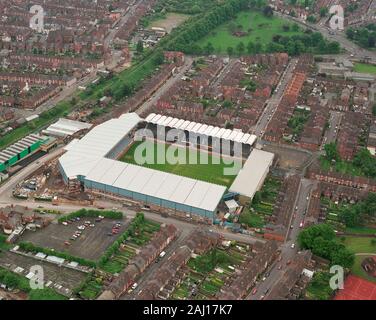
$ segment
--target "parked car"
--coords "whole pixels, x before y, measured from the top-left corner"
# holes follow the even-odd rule
[[[66,241],[65,240],[64,245],[70,246],[72,244],[68,241]]]
[[[257,292],[257,288],[254,288],[252,291],[252,295],[255,295]]]
[[[64,221],[64,222],[61,223],[66,226],[68,225],[68,223]]]

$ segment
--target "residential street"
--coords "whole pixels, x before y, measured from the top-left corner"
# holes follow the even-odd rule
[[[290,225],[292,226],[283,245],[280,247],[281,251],[281,260],[276,262],[270,266],[267,272],[269,275],[265,280],[256,284],[257,292],[254,294],[250,293],[247,298],[249,300],[259,300],[266,297],[267,299],[267,294],[275,283],[281,278],[288,267],[287,263],[292,260],[299,250],[297,243],[297,238],[300,231],[300,225],[304,220],[305,211],[308,207],[309,204],[307,198],[310,194],[314,185],[313,181],[306,179],[302,179],[300,187],[295,204],[294,213],[292,217]],[[292,244],[294,244],[294,248],[292,248]],[[295,210],[296,206],[298,210]],[[280,270],[278,268],[282,266]]]

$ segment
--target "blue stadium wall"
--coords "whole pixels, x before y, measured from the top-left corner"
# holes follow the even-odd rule
[[[67,183],[68,185],[68,178],[65,172],[65,171],[61,165],[59,161],[58,163],[58,167],[64,181],[66,185]]]
[[[141,202],[147,205],[155,205],[160,207],[174,210],[184,212],[195,215],[198,215],[205,218],[213,220],[216,212],[205,210],[198,208],[158,198],[135,192],[130,191],[125,189],[118,188],[111,186],[88,180],[89,179],[84,179],[85,188],[95,190],[120,196],[131,199],[135,201]]]

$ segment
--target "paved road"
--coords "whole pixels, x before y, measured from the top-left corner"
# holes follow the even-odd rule
[[[300,224],[304,221],[305,211],[308,207],[309,203],[307,199],[309,196],[315,183],[307,179],[302,179],[297,197],[295,202],[294,213],[291,218],[290,226],[292,226],[287,235],[286,240],[280,248],[281,250],[281,260],[276,262],[270,266],[266,273],[270,273],[263,282],[262,280],[256,284],[257,292],[254,294],[250,293],[247,298],[249,300],[259,300],[265,296],[266,296],[273,286],[283,275],[287,268],[287,262],[293,259],[299,250],[296,244],[298,235],[300,231]],[[292,244],[294,244],[295,248],[291,248]]]
[[[314,31],[319,32],[326,38],[329,40],[336,41],[340,44],[343,49],[354,55],[353,58],[363,59],[369,57],[371,62],[376,63],[376,52],[367,50],[360,47],[356,44],[352,42],[347,39],[345,33],[342,31],[334,31],[334,34],[331,34],[333,30],[329,29],[327,26],[318,24],[314,25],[309,24],[297,18],[292,17],[288,15],[283,14],[279,12],[275,12],[276,15],[295,22],[304,26]]]
[[[267,126],[275,112],[279,103],[288,84],[292,78],[294,69],[295,69],[298,60],[295,58],[289,61],[289,63],[281,77],[280,81],[277,87],[272,96],[268,101],[266,106],[255,127],[252,133],[261,138],[265,131]]]
[[[135,3],[130,5],[126,11],[120,19],[118,24],[117,24],[116,28],[112,29],[111,29],[104,42],[105,48],[109,48],[115,38],[115,37],[118,32],[127,22],[130,17],[134,14],[138,4],[142,1],[138,0],[133,2]]]
[[[334,111],[331,111],[330,114],[329,123],[329,127],[325,132],[323,143],[321,149],[323,149],[323,146],[330,143],[335,142],[337,137],[338,131],[343,115],[343,113]]]

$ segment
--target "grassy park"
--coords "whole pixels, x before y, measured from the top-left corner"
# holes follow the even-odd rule
[[[376,65],[361,63],[355,63],[354,66],[354,70],[355,72],[364,73],[376,74]]]
[[[208,43],[212,44],[216,52],[221,53],[225,53],[228,47],[232,47],[235,49],[237,45],[241,42],[246,46],[249,41],[258,42],[263,45],[265,45],[272,41],[274,35],[291,36],[301,34],[301,30],[294,29],[292,24],[283,19],[276,17],[266,17],[260,12],[250,12],[248,11],[239,13],[235,19],[218,27],[209,33],[208,36],[199,41],[197,44],[204,48]],[[244,36],[236,36],[232,31],[237,30],[241,32]],[[289,26],[287,31],[285,31],[284,26],[288,26]]]

